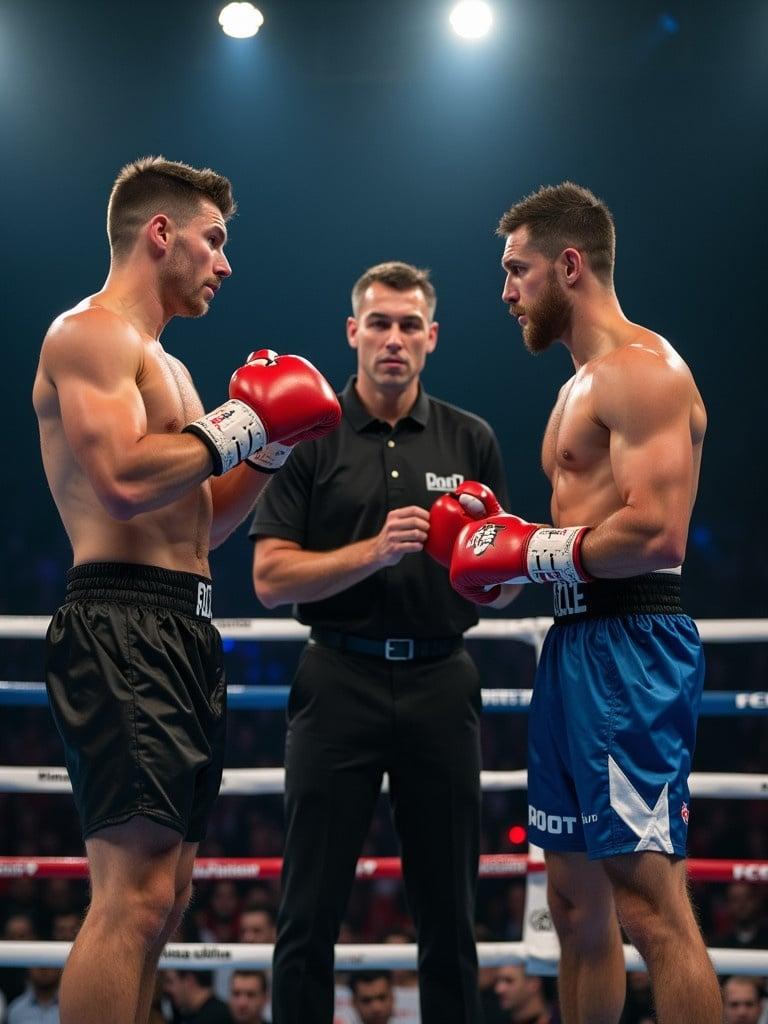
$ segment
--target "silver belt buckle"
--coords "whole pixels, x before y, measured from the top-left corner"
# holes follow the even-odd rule
[[[412,660],[414,656],[414,639],[409,639],[390,638],[385,640],[385,646],[384,655],[386,660]],[[398,648],[394,645],[404,645],[404,654],[402,648],[398,654]]]

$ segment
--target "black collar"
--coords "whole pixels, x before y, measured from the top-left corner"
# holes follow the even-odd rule
[[[381,422],[366,409],[361,400],[355,387],[357,378],[353,375],[349,379],[340,396],[343,412],[354,430],[359,433],[374,424]],[[417,399],[409,412],[399,422],[410,420],[422,428],[427,426],[429,419],[429,397],[420,383]]]

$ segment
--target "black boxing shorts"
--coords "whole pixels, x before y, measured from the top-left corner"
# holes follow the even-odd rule
[[[187,842],[203,840],[208,818],[220,787],[225,743],[226,691],[221,638],[211,621],[211,583],[206,577],[149,566],[105,562],[79,565],[68,572],[66,599],[53,617],[46,636],[46,682],[52,714],[64,742],[66,761],[84,837],[139,815],[178,831]]]

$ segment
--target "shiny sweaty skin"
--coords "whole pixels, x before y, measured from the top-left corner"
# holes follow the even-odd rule
[[[600,554],[610,556],[598,566],[588,558],[597,530],[586,535],[583,551],[588,568],[603,578],[625,577],[681,562],[682,551],[639,553],[633,557],[625,541],[636,527],[623,519],[626,510],[635,511],[654,523],[663,518],[670,531],[684,540],[697,491],[706,418],[703,402],[688,367],[665,340],[650,331],[627,322],[615,348],[586,362],[562,387],[546,428],[542,446],[542,466],[552,485],[551,512],[553,524],[560,527],[576,525],[601,526]],[[654,540],[649,529],[649,549]]]
[[[147,564],[209,576],[208,553],[213,510],[211,483],[207,478],[166,504],[125,518],[125,512],[97,489],[102,467],[88,461],[88,452],[95,452],[95,435],[111,418],[112,384],[117,384],[119,401],[127,403],[126,432],[134,436],[179,434],[184,425],[202,414],[204,409],[184,365],[164,350],[160,342],[143,334],[97,297],[88,298],[53,322],[44,342],[32,396],[39,421],[41,448],[46,477],[74,551],[74,563],[109,561]],[[196,443],[190,445],[191,458],[202,459]],[[109,362],[117,363],[125,376],[111,373]],[[66,391],[66,413],[62,414],[61,390]],[[83,459],[91,470],[91,480],[83,465]]]

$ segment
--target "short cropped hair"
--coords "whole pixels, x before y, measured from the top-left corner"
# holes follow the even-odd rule
[[[615,257],[615,227],[612,215],[606,204],[585,187],[567,181],[555,186],[543,186],[514,205],[502,215],[497,230],[498,235],[505,237],[524,225],[528,228],[530,242],[549,259],[554,259],[570,245],[586,253],[592,272],[606,285],[612,282]]]
[[[226,222],[236,210],[230,180],[208,168],[198,169],[184,163],[170,161],[161,156],[150,156],[138,159],[124,166],[115,180],[109,198],[107,218],[107,231],[113,260],[124,258],[131,250],[136,241],[140,228],[158,212],[166,213],[182,226],[195,216],[203,199],[208,199],[218,207]]]
[[[400,261],[391,261],[378,264],[366,270],[354,284],[351,295],[351,302],[354,315],[358,315],[365,291],[373,284],[378,282],[397,291],[403,292],[417,288],[421,289],[427,302],[430,318],[433,318],[436,306],[436,292],[430,280],[430,271]]]
[[[265,972],[261,970],[251,969],[234,969],[232,976],[233,981],[236,977],[255,978],[259,980],[262,994],[267,992],[267,978]]]
[[[365,984],[382,979],[386,980],[390,988],[392,984],[392,975],[390,971],[382,969],[371,969],[373,970],[355,971],[351,972],[349,977],[348,986],[352,993],[356,995],[359,984],[363,983]]]

